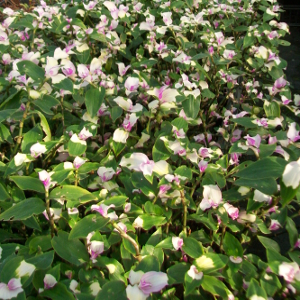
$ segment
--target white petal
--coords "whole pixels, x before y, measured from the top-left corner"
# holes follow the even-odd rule
[[[113,140],[116,142],[123,143],[125,144],[129,136],[129,133],[126,131],[122,129],[119,128],[115,130],[113,136]]]
[[[294,189],[295,189],[299,186],[300,182],[300,159],[297,160],[299,161],[294,161],[286,165],[284,172],[282,176],[282,180],[285,185],[285,186],[290,187],[290,186]]]
[[[134,272],[136,271],[131,270],[129,274],[129,277],[128,278],[131,285],[134,285],[139,283],[141,278],[144,274],[144,272],[140,271]]]
[[[128,299],[131,300],[146,300],[148,296],[143,293],[138,287],[137,285],[131,286],[132,285],[128,285],[126,289],[126,294]]]
[[[36,267],[33,265],[28,263],[23,260],[20,265],[16,270],[16,273],[18,277],[28,276],[32,276],[30,275],[35,271]]]

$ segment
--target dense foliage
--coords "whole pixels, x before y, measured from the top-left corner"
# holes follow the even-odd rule
[[[13,11],[7,8],[2,10],[5,18],[0,28],[1,77],[0,82],[0,243],[0,299],[168,299],[247,299],[257,300],[287,297],[294,300],[300,291],[300,241],[295,219],[298,215],[300,172],[299,95],[292,95],[283,71],[288,63],[279,57],[278,45],[289,46],[283,39],[289,31],[287,24],[279,22],[281,10],[275,0],[253,0],[89,1],[72,0],[64,2],[47,3],[43,1],[32,10]]]

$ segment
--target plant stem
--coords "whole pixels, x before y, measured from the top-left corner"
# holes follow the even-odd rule
[[[75,172],[75,186],[78,186],[78,169],[76,169]]]
[[[141,260],[142,259],[140,255],[139,246],[135,240],[131,237],[116,224],[117,223],[112,222],[113,227],[116,228],[119,233],[120,233],[121,237],[122,237],[126,239],[134,246],[136,253],[136,257],[140,262]]]
[[[26,105],[25,110],[23,114],[22,120],[20,121],[19,132],[17,139],[17,142],[14,149],[13,154],[14,155],[16,154],[20,145],[22,140],[22,136],[23,132],[24,122],[27,117],[28,111],[30,107],[30,101],[28,101]]]
[[[184,191],[182,190],[180,191],[181,197],[181,199],[183,207],[183,230],[186,235],[187,235],[187,207],[185,198],[184,193]]]
[[[49,191],[47,190],[45,191],[46,205],[46,210],[48,217],[51,229],[51,237],[55,236],[54,235],[55,230],[55,226],[53,218],[52,214],[51,216],[50,206]]]

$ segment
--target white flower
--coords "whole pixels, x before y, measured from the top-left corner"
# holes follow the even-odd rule
[[[21,165],[25,162],[30,162],[31,160],[27,158],[27,155],[25,154],[17,153],[14,157],[14,161],[16,166],[20,166]]]
[[[47,147],[46,149],[45,145],[41,145],[40,143],[35,143],[35,144],[31,146],[30,150],[31,156],[35,158],[39,157],[39,156],[47,151]]]
[[[188,272],[187,273],[192,279],[197,280],[201,280],[203,276],[203,272],[199,272],[197,268],[195,267],[197,266],[192,265],[191,266]]]
[[[178,237],[172,237],[172,243],[175,250],[178,250],[182,248],[183,244],[183,239]]]
[[[30,275],[35,271],[36,267],[33,265],[28,263],[23,260],[20,265],[16,270],[16,273],[18,277],[28,276],[32,276]]]
[[[39,178],[42,182],[44,185],[46,191],[48,191],[50,187],[54,186],[56,183],[57,182],[51,181],[51,176],[55,173],[53,172],[49,172],[49,173],[45,170],[43,170],[38,173],[39,174]]]
[[[129,136],[129,132],[123,129],[118,128],[118,129],[115,130],[113,136],[113,141],[125,144]]]
[[[297,160],[299,161],[294,161],[286,165],[285,169],[282,176],[282,180],[286,187],[291,187],[294,189],[295,189],[299,186],[300,182],[300,159]]]
[[[56,278],[52,275],[50,274],[46,274],[44,278],[44,289],[50,289],[54,287],[57,283],[57,282]]]
[[[93,260],[94,261],[100,254],[104,252],[104,242],[100,241],[91,241],[91,242],[88,248],[88,252],[89,252],[91,256],[91,260]]]
[[[9,280],[8,284],[2,283],[0,283],[0,299],[5,299],[3,300],[14,298],[20,293],[24,291],[23,290],[20,278],[16,279],[17,278],[13,278]]]
[[[106,218],[110,218],[110,220],[117,220],[118,218],[117,214],[114,212],[108,213],[108,209],[116,207],[114,206],[116,205],[112,204],[108,206],[104,204],[99,204],[101,205],[92,205],[91,208],[92,211],[96,211],[102,215],[102,216]]]
[[[300,272],[298,264],[295,262],[290,263],[284,262],[283,262],[279,265],[278,274],[279,272],[279,276],[283,276],[284,279],[289,283],[294,282],[294,278],[295,279],[298,281],[300,281]]]
[[[204,186],[203,195],[203,199],[200,204],[200,207],[203,211],[212,207],[216,207],[221,203],[222,199],[222,195],[221,191],[217,185],[206,185]]]
[[[109,181],[114,175],[116,173],[113,168],[99,167],[99,169],[97,171],[98,176],[100,177],[103,182]]]
[[[255,189],[254,194],[253,200],[257,202],[265,202],[270,203],[272,201],[272,197],[263,193],[258,190],[256,190]]]
[[[77,156],[76,156],[73,162],[73,166],[77,169],[83,165],[83,164],[87,161],[83,159]]]

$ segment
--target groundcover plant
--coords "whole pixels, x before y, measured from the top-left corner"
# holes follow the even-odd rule
[[[284,73],[287,63],[279,57],[278,45],[289,46],[283,38],[289,31],[287,24],[279,22],[281,9],[275,0],[253,0],[89,1],[73,1],[42,2],[33,9],[14,11],[8,8],[2,10],[4,18],[0,28],[1,77],[0,82],[0,213],[0,299],[206,299],[299,299],[300,285],[300,240],[295,219],[298,215],[300,172],[299,95],[292,95]]]

